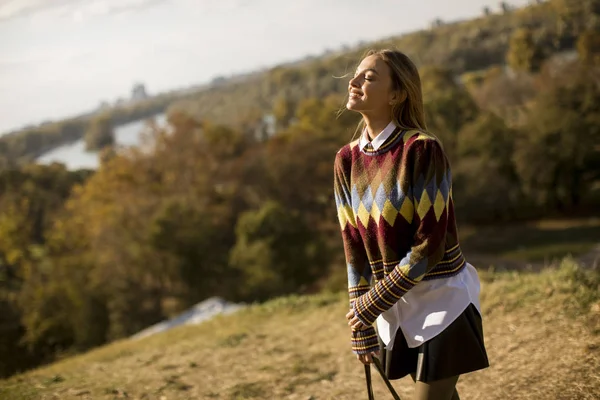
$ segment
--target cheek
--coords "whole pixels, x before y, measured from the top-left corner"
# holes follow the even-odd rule
[[[375,103],[389,103],[389,95],[387,90],[383,86],[379,85],[374,85],[365,90],[364,91],[365,95],[369,98],[369,100]]]

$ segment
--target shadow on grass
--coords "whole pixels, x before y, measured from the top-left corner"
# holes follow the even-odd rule
[[[508,260],[527,262],[549,262],[570,255],[577,257],[587,253],[600,243],[600,224],[591,225],[573,226],[561,228],[560,226],[551,228],[525,225],[511,225],[476,227],[468,230],[466,235],[461,235],[461,245],[466,254],[482,254],[504,258]]]

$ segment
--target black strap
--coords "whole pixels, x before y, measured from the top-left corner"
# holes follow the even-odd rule
[[[394,400],[401,400],[399,396],[393,387],[386,375],[378,358],[373,356],[372,355],[373,362],[377,370],[384,381],[387,387],[394,398]],[[374,400],[370,370],[370,366],[367,364],[365,364],[365,372],[367,388],[369,400]]]
[[[394,400],[401,400],[399,396],[393,387],[386,374],[382,366],[380,361],[377,357],[373,357],[373,360],[377,370],[384,381],[390,392],[394,398]]]
[[[366,381],[368,395],[368,399],[370,400],[374,400],[373,387],[372,389],[371,372],[370,367],[369,363],[364,365]]]

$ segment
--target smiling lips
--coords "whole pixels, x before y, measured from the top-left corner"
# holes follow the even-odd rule
[[[357,99],[361,97],[362,97],[362,95],[356,92],[350,92],[349,94],[349,98],[353,99]]]

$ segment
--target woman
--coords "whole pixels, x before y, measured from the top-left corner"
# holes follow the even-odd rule
[[[365,364],[372,362],[372,355],[380,355],[389,379],[398,379],[410,374],[415,382],[416,399],[459,399],[455,388],[459,375],[489,367],[483,336],[479,299],[479,279],[476,271],[463,257],[459,243],[453,204],[450,166],[438,138],[426,131],[420,79],[417,69],[407,56],[397,50],[370,51],[361,62],[349,84],[349,96],[346,109],[362,114],[361,136],[339,150],[335,160],[334,191],[347,264],[350,311],[346,316],[352,331],[352,348],[358,359]]]

